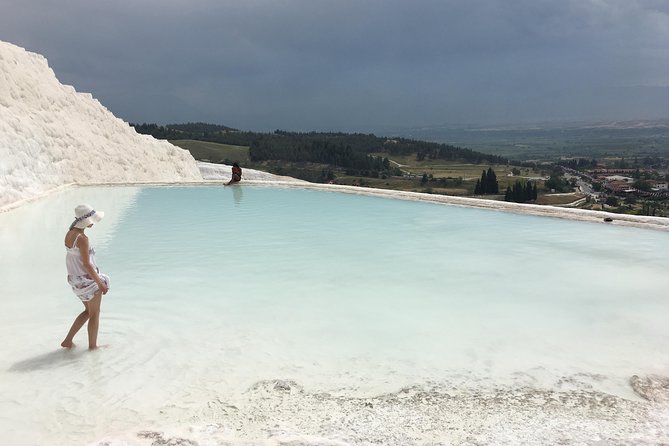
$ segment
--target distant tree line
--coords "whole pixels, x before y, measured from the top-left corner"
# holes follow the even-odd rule
[[[283,164],[276,164],[267,166],[268,171],[277,175],[288,176],[301,179],[309,182],[318,183],[328,183],[334,181],[336,178],[334,171],[330,169],[316,169],[308,167],[302,167],[294,165]]]
[[[159,139],[192,139],[233,145],[248,146],[251,161],[279,160],[297,162],[308,162],[328,164],[346,169],[347,174],[363,176],[396,175],[400,173],[398,169],[391,168],[388,157],[377,156],[372,154],[383,153],[392,156],[416,154],[418,159],[439,159],[477,163],[503,164],[507,162],[505,158],[444,144],[400,138],[389,139],[376,136],[372,134],[325,132],[291,132],[280,130],[270,133],[246,132],[238,131],[229,127],[199,123],[161,125],[153,124],[131,124],[140,133],[149,134]]]
[[[595,159],[591,159],[579,158],[577,159],[559,160],[557,163],[558,165],[570,168],[574,170],[584,170],[594,168],[596,168],[599,162]]]
[[[508,186],[505,195],[505,201],[513,202],[522,203],[530,201],[535,201],[538,195],[536,183],[529,181],[523,184],[521,181],[517,180],[514,184]]]
[[[389,174],[394,173],[395,169],[391,168],[389,158],[371,155],[358,151],[338,140],[313,139],[309,138],[300,140],[286,139],[272,140],[263,138],[250,147],[249,155],[253,161],[280,160],[294,162],[310,162],[337,166],[345,169],[348,175],[377,177],[382,174]]]
[[[174,140],[183,139],[194,139],[215,142],[214,140],[227,133],[237,132],[237,130],[226,126],[196,122],[198,123],[175,124],[170,124],[166,126],[162,126],[155,124],[146,124],[148,123],[139,124],[131,123],[130,125],[139,133],[148,134],[158,139],[170,139]]]
[[[474,195],[495,194],[499,194],[499,187],[495,172],[492,168],[489,168],[487,172],[484,169],[482,172],[481,178],[477,180],[474,191]]]
[[[447,187],[460,187],[464,182],[463,177],[457,177],[456,178],[450,177],[436,177],[432,174],[423,173],[421,180],[421,185],[424,186],[430,184],[430,186],[434,185],[434,186],[446,188]]]

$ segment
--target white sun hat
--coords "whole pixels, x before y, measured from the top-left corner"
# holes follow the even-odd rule
[[[104,212],[94,210],[91,206],[84,204],[75,207],[75,220],[72,225],[72,227],[83,229],[87,227],[92,224],[100,222],[104,216]]]

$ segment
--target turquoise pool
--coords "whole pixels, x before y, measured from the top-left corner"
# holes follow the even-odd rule
[[[307,395],[329,394],[342,398],[368,398],[413,386],[434,389],[536,389],[550,391],[597,391],[628,401],[640,402],[627,383],[630,375],[669,374],[668,288],[669,233],[436,204],[294,188],[218,187],[95,187],[71,189],[0,215],[0,337],[0,433],[12,444],[80,444],[130,431],[174,424],[215,422],[225,425],[230,419],[206,412],[214,400],[240,409],[258,383],[280,382]],[[86,202],[106,212],[105,221],[88,231],[102,270],[112,277],[111,291],[104,300],[99,342],[110,346],[97,352],[59,350],[58,345],[81,305],[65,284],[63,236],[78,202]],[[239,438],[253,438],[254,432],[240,430]],[[77,339],[85,346],[85,331]]]

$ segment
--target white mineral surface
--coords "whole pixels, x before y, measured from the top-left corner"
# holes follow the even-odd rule
[[[202,179],[195,161],[188,151],[149,136],[139,134],[125,122],[117,118],[90,94],[76,92],[74,88],[60,83],[43,56],[29,52],[12,44],[0,41],[0,208],[39,196],[51,190],[67,184],[162,182],[181,182],[198,181]]]

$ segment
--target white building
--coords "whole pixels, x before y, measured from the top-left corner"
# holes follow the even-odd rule
[[[652,185],[652,189],[658,191],[665,191],[669,190],[669,183],[665,182],[656,182]]]
[[[605,178],[607,182],[616,181],[631,183],[634,183],[635,179],[634,178],[617,175],[612,175],[614,176],[609,176],[605,177]]]

